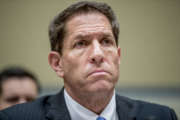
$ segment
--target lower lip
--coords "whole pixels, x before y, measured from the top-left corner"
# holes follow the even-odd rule
[[[90,75],[104,75],[108,73],[106,72],[95,72]]]

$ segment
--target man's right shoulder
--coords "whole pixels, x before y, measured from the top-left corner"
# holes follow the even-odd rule
[[[42,118],[46,116],[45,115],[47,108],[46,109],[47,105],[47,100],[48,100],[50,96],[45,96],[40,98],[39,98],[36,100],[32,102],[26,103],[21,104],[12,106],[12,107],[5,109],[1,111],[0,112],[0,120],[33,120],[44,119]]]

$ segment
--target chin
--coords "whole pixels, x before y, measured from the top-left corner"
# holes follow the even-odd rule
[[[94,84],[90,87],[90,91],[95,92],[109,92],[113,90],[115,86],[114,85],[113,83],[110,83],[106,81],[101,81],[97,82],[96,84]]]

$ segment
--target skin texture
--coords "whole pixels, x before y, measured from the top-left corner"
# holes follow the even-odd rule
[[[22,103],[29,102],[35,99],[38,95],[37,87],[35,83],[31,79],[26,77],[24,78],[18,78],[12,77],[14,78],[9,78],[9,79],[3,82],[2,87],[2,95],[0,97],[0,109],[3,109],[9,107],[13,105]]]
[[[103,14],[99,13],[91,12],[93,13],[83,14],[83,13],[72,16],[66,23],[66,33],[63,44],[62,55],[60,55],[56,52],[52,51],[49,55],[49,62],[52,67],[56,72],[58,76],[64,78],[64,85],[69,95],[79,103],[94,112],[98,114],[104,109],[109,102],[113,94],[114,88],[119,76],[120,52],[120,48],[117,47],[114,36],[113,35],[111,26],[107,18]]]

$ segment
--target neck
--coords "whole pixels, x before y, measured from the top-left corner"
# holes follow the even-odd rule
[[[81,95],[72,93],[70,90],[66,89],[67,93],[77,102],[86,108],[97,114],[99,114],[103,111],[110,101],[113,95],[114,90],[106,92],[102,91],[104,92],[100,92],[89,94],[88,93]]]

